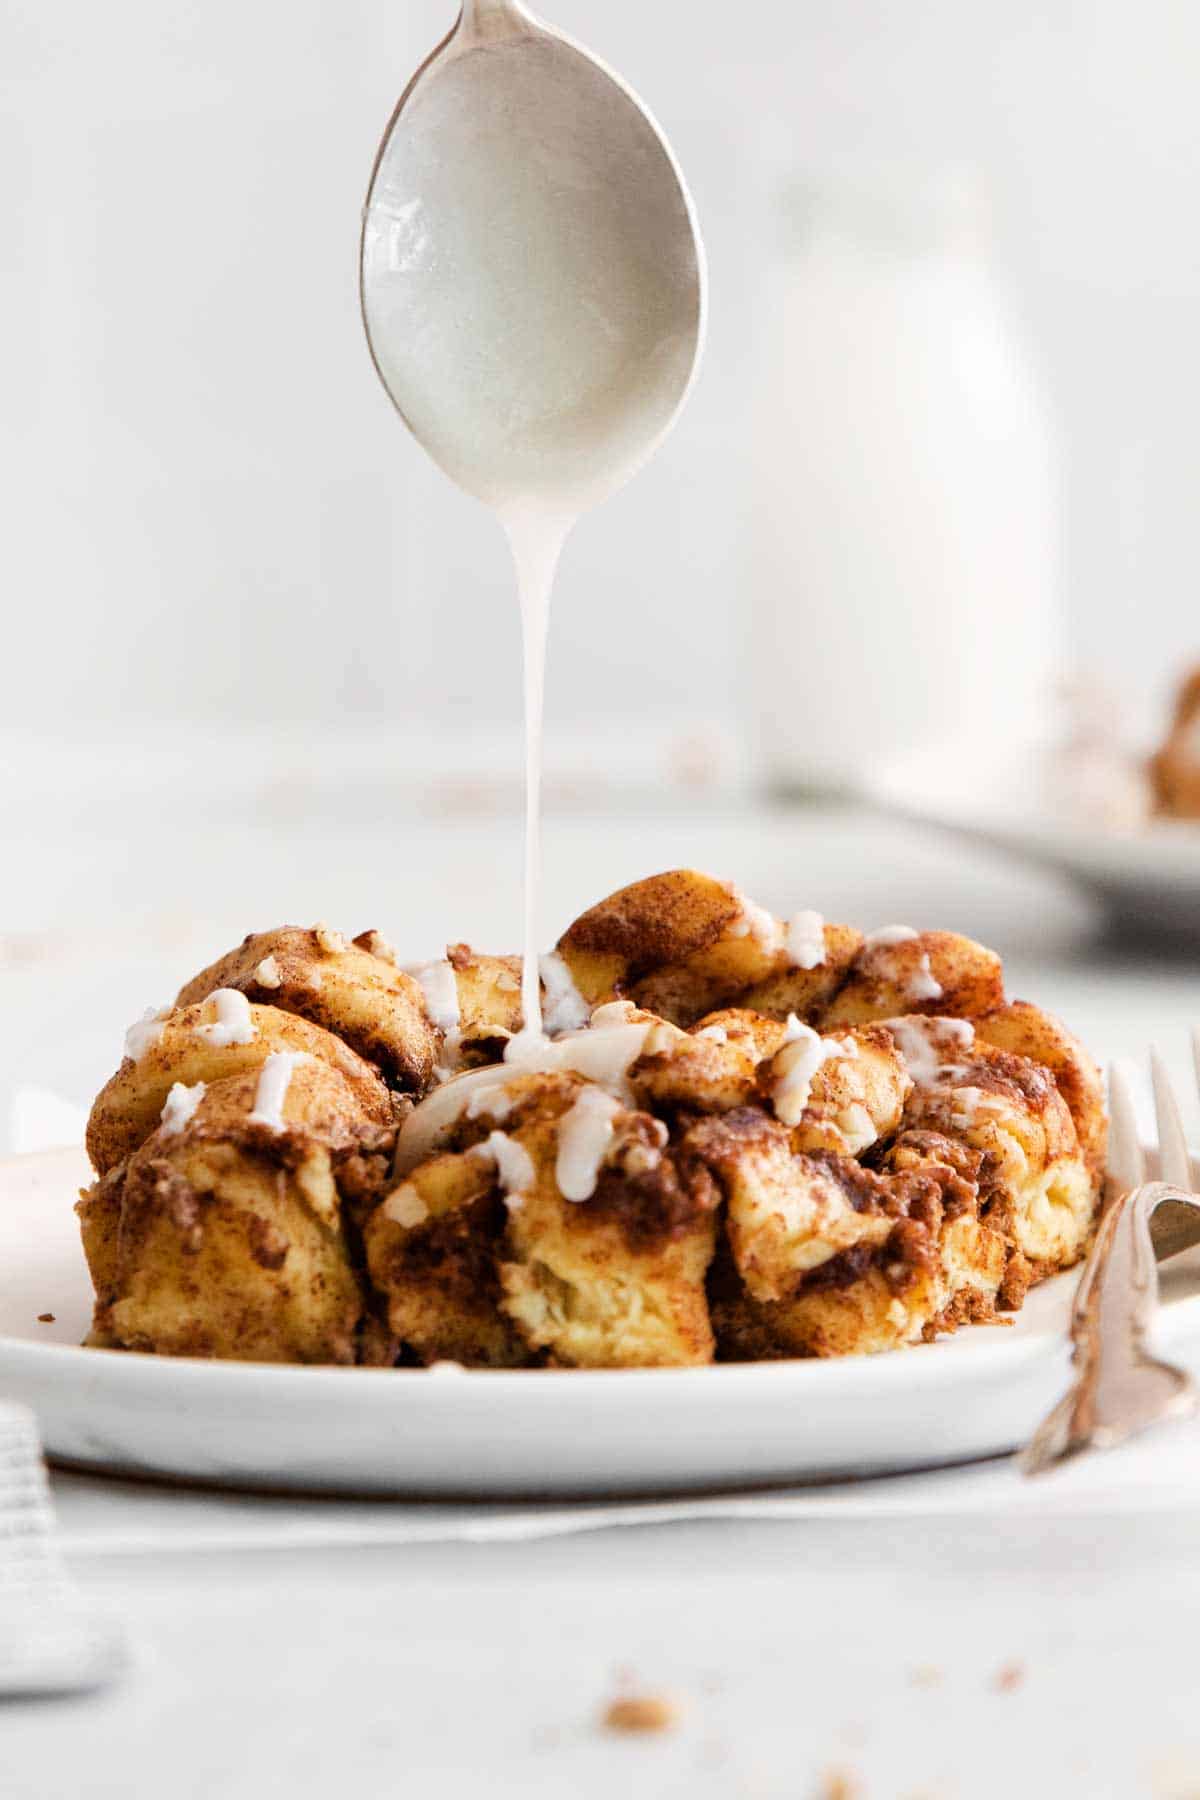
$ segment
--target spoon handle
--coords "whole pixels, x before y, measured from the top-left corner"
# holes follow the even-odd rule
[[[520,0],[463,0],[455,37],[477,43],[500,40],[527,32],[536,25],[533,18]]]

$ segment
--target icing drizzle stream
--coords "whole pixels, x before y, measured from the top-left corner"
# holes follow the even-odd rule
[[[521,613],[524,678],[525,789],[524,926],[522,981],[523,1036],[540,1039],[542,1032],[538,953],[538,885],[540,873],[540,806],[546,646],[550,594],[561,550],[573,520],[535,507],[508,508],[501,518],[508,536],[515,567]]]

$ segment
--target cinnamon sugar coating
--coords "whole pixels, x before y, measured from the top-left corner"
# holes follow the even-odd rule
[[[88,1133],[99,1178],[79,1204],[84,1243],[97,1294],[93,1341],[162,1353],[291,1361],[456,1363],[497,1368],[674,1366],[728,1360],[868,1353],[909,1346],[1019,1307],[1030,1285],[1079,1260],[1093,1228],[1107,1129],[1098,1069],[1074,1036],[1036,1005],[1008,999],[995,952],[954,933],[893,928],[873,934],[813,918],[798,934],[722,880],[681,869],[636,883],[592,907],[559,938],[555,977],[579,1011],[608,1008],[581,1043],[614,1026],[634,1048],[608,1071],[500,1064],[520,1021],[518,960],[453,944],[437,974],[458,1007],[455,1029],[376,931],[349,939],[325,926],[261,933],[196,977],[100,1094]],[[398,1130],[429,1093],[455,1101],[426,1149],[393,1162]],[[278,1130],[255,1111],[262,1066],[277,1051],[291,1052]],[[250,1026],[227,1044],[209,1033],[217,987],[247,996]]]

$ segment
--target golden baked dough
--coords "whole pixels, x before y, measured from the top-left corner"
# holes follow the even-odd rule
[[[514,1367],[530,1361],[530,1352],[502,1311],[497,1255],[505,1218],[503,1201],[496,1185],[494,1163],[471,1153],[444,1152],[433,1156],[379,1202],[365,1225],[363,1236],[370,1280],[384,1301],[389,1331],[423,1362],[446,1360],[475,1366]]]
[[[701,1111],[724,1111],[747,1103],[754,1095],[760,1058],[757,1039],[751,1035],[729,1037],[727,1027],[718,1023],[688,1033],[664,1023],[652,1029],[643,1052],[629,1071],[629,1081],[640,1104],[659,1115],[669,1115],[680,1106]]]
[[[469,946],[461,943],[447,946],[447,959],[454,973],[458,999],[463,1057],[467,1062],[487,1057],[489,1051],[497,1049],[504,1038],[519,1031],[522,1023],[520,958],[515,956],[492,956],[476,952]]]
[[[1079,1040],[1056,1018],[1026,1001],[1013,1001],[975,1019],[976,1038],[997,1048],[1023,1056],[1050,1070],[1075,1124],[1077,1139],[1091,1172],[1102,1175],[1107,1139],[1107,1119],[1103,1076],[1097,1064]]]
[[[889,1024],[916,1080],[903,1112],[906,1126],[933,1130],[984,1154],[979,1181],[982,1217],[1008,1237],[1039,1277],[1075,1262],[1082,1253],[1092,1226],[1099,1181],[1081,1147],[1071,1114],[1049,1067],[990,1045],[972,1030],[970,1038],[946,1034],[943,1021],[910,1018]]]
[[[96,1341],[157,1353],[242,1360],[351,1363],[357,1359],[357,1334],[368,1307],[346,1230],[338,1181],[338,1161],[348,1152],[387,1141],[341,1073],[318,1056],[283,1052],[290,1065],[277,1095],[281,1128],[259,1121],[264,1071],[223,1077],[209,1084],[188,1118],[161,1122],[120,1169],[102,1178],[80,1201],[84,1240],[97,1293]]]
[[[812,1075],[805,1106],[794,1122],[788,1107],[788,1059],[804,1056],[803,1044],[785,1044],[769,1062],[759,1078],[777,1116],[791,1126],[791,1145],[798,1153],[823,1150],[858,1159],[880,1141],[890,1139],[899,1128],[913,1083],[893,1038],[884,1026],[864,1026],[821,1037],[822,1061]]]
[[[823,926],[824,958],[819,965],[806,969],[792,965],[785,949],[776,955],[774,972],[745,991],[740,997],[741,1004],[773,1018],[782,1020],[792,1013],[811,1023],[842,986],[863,940],[861,932],[847,925],[825,922]]]
[[[716,1171],[725,1192],[728,1249],[713,1273],[712,1315],[722,1353],[736,1359],[877,1352],[921,1340],[970,1319],[991,1317],[1006,1267],[1006,1248],[1002,1235],[979,1222],[977,1190],[938,1160],[894,1174],[876,1174],[851,1159],[827,1154],[795,1155],[783,1128],[753,1111],[705,1121],[692,1132],[689,1145]]]
[[[393,1100],[377,1072],[338,1037],[303,1018],[269,1005],[248,1005],[244,1029],[223,1030],[212,999],[181,1007],[164,1018],[157,1036],[136,1059],[127,1055],[94,1102],[87,1128],[86,1148],[97,1173],[104,1174],[128,1157],[157,1127],[169,1090],[176,1084],[210,1083],[257,1068],[274,1051],[303,1052],[329,1064],[343,1077],[367,1118],[378,1127],[390,1124],[394,1113]]]
[[[577,984],[592,1002],[625,996],[662,1018],[686,1027],[715,1009],[738,1004],[781,1019],[791,1011],[806,1019],[838,989],[862,936],[845,926],[822,924],[824,955],[820,965],[807,970],[794,965],[788,953],[786,925],[749,901],[732,885],[692,871],[676,871],[638,882],[610,896],[576,920],[559,942],[559,950],[571,968]]]
[[[682,1174],[665,1148],[666,1133],[655,1118],[612,1104],[610,1140],[596,1161],[594,1190],[584,1201],[567,1200],[560,1190],[559,1152],[577,1100],[595,1089],[574,1075],[519,1075],[460,1124],[453,1149],[428,1160],[379,1203],[364,1232],[370,1275],[387,1300],[390,1327],[427,1361],[448,1358],[506,1365],[536,1357],[565,1365],[620,1367],[708,1361],[713,1353],[703,1282],[715,1239],[715,1190],[698,1169]],[[489,1147],[501,1137],[500,1157]]]
[[[666,1145],[667,1132],[647,1113],[619,1108],[612,1118],[612,1140],[600,1163],[594,1193],[580,1203],[563,1197],[555,1171],[563,1135],[587,1085],[561,1076],[556,1095],[544,1090],[532,1120],[517,1134],[535,1166],[535,1185],[510,1209],[500,1263],[503,1307],[526,1342],[559,1363],[587,1367],[638,1367],[702,1363],[712,1360],[713,1342],[704,1280],[715,1246],[718,1192],[697,1165],[679,1165]]]
[[[731,885],[689,869],[649,877],[614,893],[580,916],[560,938],[557,947],[586,1001],[593,1007],[621,996],[639,1000],[635,990],[641,979],[659,970],[679,965],[718,942],[742,916],[742,907]],[[651,1009],[677,1023],[689,1023],[660,1006]],[[696,1007],[693,1018],[710,1009],[714,1002]]]
[[[1004,999],[1002,964],[995,953],[969,939],[953,933],[932,930],[893,940],[887,932],[864,939],[851,965],[845,983],[821,1010],[817,1021],[822,1031],[913,1013],[971,1019],[1000,1005]]]
[[[840,1355],[893,1349],[1020,1306],[1028,1285],[1079,1260],[1092,1229],[1105,1158],[1106,1122],[1099,1070],[1073,1035],[1038,1007],[1006,999],[999,957],[956,933],[888,929],[870,936],[803,912],[785,924],[717,879],[682,869],[622,889],[575,921],[542,971],[553,1047],[532,1063],[502,1060],[521,1023],[519,960],[451,944],[444,962],[406,969],[376,931],[348,943],[323,927],[260,933],[183,989],[178,1010],[135,1031],[134,1049],[96,1101],[87,1138],[99,1179],[80,1201],[81,1230],[97,1296],[94,1342],[167,1353],[298,1361],[453,1362],[494,1368],[671,1366],[727,1358]]]
[[[219,989],[238,989],[252,1000],[303,1017],[337,1035],[369,1062],[376,1064],[390,1083],[407,1092],[424,1092],[432,1081],[441,1038],[428,1015],[424,996],[417,981],[394,963],[323,925],[310,928],[287,927],[247,936],[240,945],[189,981],[176,997],[179,1008],[200,1001]]]
[[[742,1047],[757,1064],[775,1053],[784,1040],[786,1012],[782,1018],[746,1006],[718,1009],[703,1016],[689,1029],[693,1035],[723,1036],[725,1042]]]

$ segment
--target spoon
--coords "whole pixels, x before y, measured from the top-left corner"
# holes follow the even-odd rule
[[[627,86],[581,48],[537,20],[520,0],[464,0],[456,27],[410,80],[394,112],[375,162],[364,214],[361,253],[362,316],[376,370],[406,425],[457,485],[493,508],[507,532],[516,567],[523,626],[526,760],[525,922],[522,997],[524,1035],[542,1041],[535,902],[539,859],[541,735],[549,594],[563,541],[578,515],[619,488],[662,440],[683,405],[698,363],[705,327],[705,269],[697,225],[682,175],[658,127]]]
[[[456,26],[413,76],[396,107],[374,164],[364,217],[361,252],[361,299],[367,338],[379,376],[409,429],[452,480],[501,512],[525,505],[574,516],[618,488],[653,451],[682,407],[699,358],[705,323],[705,265],[692,205],[676,161],[649,113],[620,79],[570,40],[536,20],[520,0],[465,0]]]

